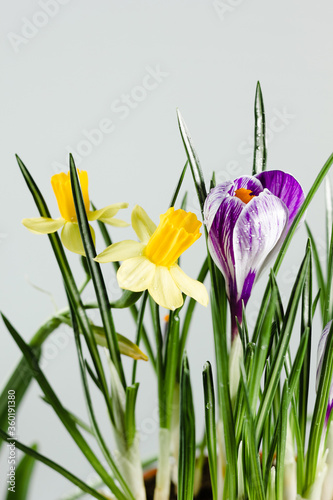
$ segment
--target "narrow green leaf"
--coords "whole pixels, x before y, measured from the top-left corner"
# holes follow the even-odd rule
[[[140,298],[141,292],[136,292],[124,291],[122,297],[117,301],[110,303],[110,307],[129,307],[131,314],[136,324],[138,320],[138,311],[135,302]],[[142,338],[149,357],[150,362],[155,372],[156,372],[156,362],[154,354],[144,325],[142,325]],[[112,242],[110,235],[105,223],[97,220],[105,245],[110,246]],[[116,272],[118,270],[120,265],[119,262],[112,262],[113,266]],[[93,210],[97,210],[93,203],[91,203]]]
[[[327,406],[333,371],[333,321],[327,338],[324,357],[321,372],[317,393],[316,401],[310,429],[306,471],[304,493],[306,493],[311,487],[316,477],[317,464],[321,438],[323,430]]]
[[[142,292],[133,292],[128,290],[124,290],[122,293],[121,297],[115,301],[111,302],[110,302],[109,306],[112,308],[118,309],[127,308],[133,305],[139,300],[142,295]]]
[[[25,358],[22,358],[19,362],[17,366],[6,384],[0,396],[0,427],[4,429],[6,427],[6,423],[8,419],[8,390],[15,390],[15,406],[17,411],[20,405],[33,377],[30,370]],[[39,346],[34,349],[34,354],[37,360],[39,359],[41,354],[41,350]]]
[[[96,252],[89,225],[79,179],[73,157],[74,156],[70,155],[70,174],[73,197],[78,223],[90,273],[93,283],[105,332],[111,359],[115,366],[122,382],[125,388],[126,383],[120,356],[116,333],[110,308],[106,288],[100,266],[94,259],[96,256]]]
[[[179,354],[178,358],[179,358],[178,364],[180,369],[181,361],[186,344],[188,334],[193,315],[195,309],[197,304],[196,300],[192,298],[187,298],[189,299],[187,305],[185,316],[183,322],[179,345]],[[201,268],[196,281],[203,283],[207,275],[209,270],[208,263],[208,258],[206,258]]]
[[[170,207],[174,207],[176,202],[184,179],[188,164],[188,161],[187,161],[184,166],[181,173],[179,180],[174,192],[170,203]]]
[[[310,381],[311,344],[312,330],[312,260],[310,259],[308,270],[305,280],[302,295],[302,308],[301,331],[301,337],[307,330],[309,333],[309,339],[307,345],[307,349],[300,376],[299,395],[299,411],[298,415],[302,441],[305,443],[308,406],[308,397]]]
[[[132,444],[136,434],[135,413],[135,408],[138,390],[139,387],[139,383],[135,383],[132,385],[126,387],[126,392],[125,415],[126,440],[129,449]]]
[[[280,378],[281,371],[283,366],[288,347],[297,311],[298,304],[300,299],[307,273],[310,257],[311,249],[307,247],[306,253],[301,265],[292,290],[288,304],[280,337],[278,341],[278,344],[271,363],[271,369],[264,390],[262,399],[260,403],[259,409],[257,414],[256,423],[257,442],[259,442],[262,433],[263,423],[272,403]]]
[[[333,160],[333,155],[332,153],[318,174],[305,199],[292,224],[282,245],[274,264],[273,269],[274,274],[277,274],[292,238],[308,207],[322,182],[332,166]],[[268,290],[270,286],[270,282],[268,282],[262,301],[253,336],[253,342],[257,342],[258,326],[261,324],[266,313],[269,297]]]
[[[268,311],[261,328],[255,350],[253,365],[253,369],[250,376],[249,385],[249,396],[251,409],[254,414],[257,405],[260,386],[260,383],[264,369],[271,335],[273,318],[275,313],[277,298],[277,290],[275,285],[273,285]]]
[[[186,353],[184,353],[181,375],[180,388],[180,437],[179,452],[178,475],[178,500],[193,500],[194,479],[195,459],[195,420],[189,367]]]
[[[323,328],[333,316],[333,231],[332,229],[328,258],[327,281],[326,294],[324,302]]]
[[[307,223],[305,222],[306,229],[311,242],[312,252],[315,266],[318,285],[322,292],[320,296],[321,309],[322,317],[324,316],[325,301],[326,289],[326,285],[320,260],[317,246],[315,240],[311,231]]]
[[[73,306],[77,313],[80,329],[84,335],[87,345],[93,361],[107,406],[110,417],[112,420],[112,411],[109,399],[108,389],[101,361],[94,336],[92,331],[90,322],[83,307],[79,291],[74,280],[68,261],[61,242],[58,233],[56,232],[48,235],[51,245],[61,272],[65,287],[67,293]],[[50,213],[43,197],[29,171],[17,155],[16,156],[17,161],[22,174],[33,197],[40,215],[44,217],[50,217]]]
[[[276,500],[284,500],[283,492],[284,493],[283,487],[284,471],[284,463],[286,444],[287,431],[288,419],[288,409],[290,401],[288,394],[288,383],[286,379],[284,386],[282,398],[277,439],[277,452],[276,475]]]
[[[240,368],[241,382],[244,395],[245,407],[245,411],[247,418],[244,424],[244,434],[245,438],[242,445],[246,446],[248,454],[247,466],[245,470],[251,471],[251,480],[250,489],[253,494],[252,499],[263,500],[265,499],[262,475],[255,437],[255,432],[253,416],[251,409],[244,365],[241,362]]]
[[[21,459],[15,471],[15,493],[9,489],[5,500],[13,500],[14,497],[17,500],[28,500],[28,493],[32,475],[35,464],[35,460],[32,456],[26,455]],[[31,447],[32,450],[37,451],[37,444],[33,444]]]
[[[165,375],[164,384],[164,391],[165,397],[164,397],[166,416],[166,427],[169,429],[171,425],[173,399],[178,363],[179,339],[180,320],[178,311],[176,312],[171,312],[169,319],[169,327],[167,332],[165,356],[164,361],[164,371]]]
[[[57,472],[77,486],[86,493],[99,500],[106,500],[106,497],[95,490],[60,465],[56,463],[44,456],[39,453],[34,449],[28,447],[19,441],[15,440],[15,446],[22,451],[27,455],[35,460],[37,460],[51,468]],[[10,436],[1,429],[0,430],[0,438],[5,441],[10,440]],[[123,499],[126,500],[126,498],[122,496]]]
[[[267,154],[266,150],[265,131],[265,115],[264,106],[261,88],[259,81],[258,80],[256,90],[254,111],[255,119],[254,149],[254,157],[252,175],[258,174],[266,169],[266,158]]]
[[[207,361],[204,366],[203,371],[204,403],[205,401],[205,417],[206,439],[208,455],[210,476],[212,488],[213,500],[217,500],[217,443],[216,434],[215,399],[213,377],[210,363]]]
[[[203,211],[203,207],[207,194],[203,175],[199,160],[199,159],[192,144],[192,141],[186,125],[178,109],[177,114],[179,127],[183,142],[190,166],[198,197],[201,208],[201,211]]]
[[[113,479],[104,468],[97,457],[91,449],[76,426],[71,418],[66,411],[41,370],[37,360],[33,353],[32,349],[27,345],[5,316],[2,314],[5,325],[27,361],[30,369],[34,377],[38,383],[48,401],[49,401],[57,415],[75,442],[87,459],[91,465],[115,495],[119,495],[119,500],[128,500],[116,485]]]
[[[223,428],[224,434],[226,455],[229,492],[229,500],[236,500],[237,496],[237,452],[235,436],[235,426],[229,388],[229,360],[227,346],[226,317],[226,311],[224,307],[221,308],[216,302],[215,284],[213,284],[214,290],[211,296],[211,302],[213,325],[215,349],[217,372],[218,394],[220,417],[223,423]]]
[[[326,235],[327,255],[329,254],[329,250],[332,230],[333,224],[333,202],[331,185],[329,176],[326,179],[325,185],[325,189],[326,221]]]
[[[144,295],[141,303],[140,310],[137,322],[136,344],[139,345],[140,343],[141,338],[143,329],[143,321],[148,297],[148,293],[147,289],[144,293]],[[132,385],[135,383],[136,375],[137,362],[136,361],[133,363],[132,378]]]

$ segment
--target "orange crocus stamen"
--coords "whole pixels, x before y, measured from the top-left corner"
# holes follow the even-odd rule
[[[235,196],[242,200],[246,204],[254,198],[252,197],[255,197],[254,193],[251,190],[243,188],[240,188],[235,191]]]

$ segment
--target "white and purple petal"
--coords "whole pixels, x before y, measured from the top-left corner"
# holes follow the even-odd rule
[[[226,281],[227,292],[229,299],[234,292],[236,284],[235,279],[235,265],[233,245],[233,232],[237,221],[245,205],[239,198],[227,194],[223,199],[215,214],[214,218],[210,225],[208,244],[209,251],[215,263],[222,273]]]
[[[288,212],[283,202],[278,198],[265,189],[262,193],[255,197],[246,205],[237,221],[233,235],[233,243],[236,273],[236,279],[238,294],[238,300],[242,299],[247,302],[254,280],[253,275],[256,276],[260,270],[266,258],[281,238],[288,220]]]
[[[222,202],[226,197],[233,196],[235,190],[233,181],[227,181],[216,186],[215,188],[211,189],[205,201],[204,208],[204,222],[209,232],[217,211],[219,208]]]
[[[286,229],[288,231],[296,215],[304,200],[304,193],[299,183],[292,175],[279,170],[273,170],[269,171],[265,171],[260,173],[255,176],[261,183],[263,187],[268,189],[273,194],[282,200],[288,208],[289,214],[289,221]]]
[[[257,196],[263,191],[263,186],[260,181],[260,180],[253,176],[242,176],[234,180],[234,191],[235,191],[242,188],[244,189],[251,190],[254,195]]]

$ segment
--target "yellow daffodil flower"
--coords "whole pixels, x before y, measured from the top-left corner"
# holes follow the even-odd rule
[[[42,234],[48,234],[53,233],[62,227],[61,240],[64,246],[69,250],[78,254],[85,255],[77,220],[72,192],[70,177],[70,173],[60,173],[51,177],[51,184],[56,197],[61,217],[55,219],[43,217],[22,219],[22,224],[33,233]],[[113,204],[99,210],[91,211],[88,190],[88,178],[87,171],[78,171],[79,178],[86,211],[88,220],[93,221],[97,220],[115,226],[122,227],[129,226],[126,222],[114,217],[120,209],[129,207],[127,203],[119,203]],[[93,228],[90,226],[91,234],[95,242],[95,234]]]
[[[141,207],[137,205],[133,210],[131,220],[132,226],[141,242],[127,240],[111,245],[94,259],[101,263],[113,261],[123,261],[117,273],[118,284],[121,288],[137,292],[143,291],[147,289],[156,303],[163,307],[173,310],[182,306],[183,302],[182,292],[192,297],[204,306],[208,305],[208,296],[205,286],[201,283],[188,277],[177,264],[178,257],[186,250],[201,236],[199,230],[202,224],[198,220],[195,214],[180,209],[176,210],[172,207],[164,214],[160,216],[160,224],[156,226]]]

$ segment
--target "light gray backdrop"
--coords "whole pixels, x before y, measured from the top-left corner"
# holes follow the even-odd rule
[[[332,5],[331,1],[269,2],[262,0],[155,1],[17,0],[7,3],[0,21],[2,73],[1,84],[1,224],[0,228],[1,308],[27,341],[55,309],[64,307],[66,301],[60,276],[47,237],[31,234],[21,224],[21,218],[37,216],[37,211],[16,164],[13,153],[18,153],[29,168],[45,196],[54,217],[58,217],[58,209],[50,184],[50,176],[66,169],[69,150],[76,156],[78,166],[89,172],[91,197],[99,207],[118,201],[128,201],[131,207],[121,215],[130,221],[130,211],[136,203],[141,204],[155,221],[166,210],[175,184],[186,158],[176,121],[176,107],[180,108],[190,130],[207,180],[215,169],[218,182],[251,172],[253,133],[253,104],[256,82],[260,80],[264,93],[268,133],[268,169],[284,169],[296,176],[307,192],[320,168],[333,149]],[[42,452],[86,480],[90,480],[91,469],[78,452],[50,409],[40,398],[41,390],[34,384],[18,415],[18,436],[27,444],[37,441]],[[67,328],[61,328],[47,343],[43,359],[44,370],[66,406],[86,419],[73,340]],[[198,306],[195,323],[188,345],[197,413],[198,438],[202,433],[203,415],[201,369],[207,359],[213,360],[213,346],[209,312]],[[157,442],[156,385],[149,364],[141,363],[137,372],[142,383],[139,394],[137,423],[142,435],[142,451],[144,458],[153,455]],[[37,465],[30,500],[57,499],[72,487],[62,477],[42,465]],[[278,277],[285,301],[295,276],[306,242],[305,229],[300,228]],[[0,381],[4,382],[19,358],[19,351],[1,324]],[[308,219],[319,241],[321,257],[324,251],[324,192],[321,188],[308,213]],[[204,246],[201,240],[183,259],[184,269],[194,277],[204,255]],[[248,308],[250,328],[254,322],[266,276],[257,286]],[[134,325],[123,313],[116,314],[117,329],[134,339]],[[119,295],[110,266],[104,266],[110,297]],[[196,197],[189,174],[184,184],[189,191],[189,209],[198,212]],[[0,457],[1,486],[3,493],[7,468],[6,450]],[[114,240],[134,237],[130,229],[112,230]],[[109,427],[102,402],[97,400],[100,418],[109,437]],[[68,255],[79,282],[82,274],[76,255]],[[317,320],[314,344],[320,333],[320,324]],[[105,248],[98,236],[98,250]],[[297,345],[298,334],[295,330],[293,345]],[[85,298],[94,298],[90,288]]]

